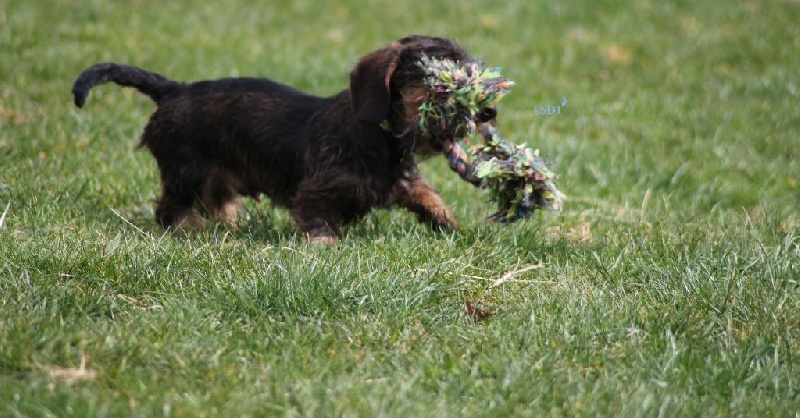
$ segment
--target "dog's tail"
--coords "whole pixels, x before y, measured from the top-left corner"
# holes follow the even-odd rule
[[[82,72],[75,81],[72,89],[75,105],[80,108],[84,105],[89,92],[92,87],[109,82],[113,82],[121,86],[133,87],[147,95],[154,101],[158,103],[165,92],[181,85],[180,83],[170,80],[163,76],[136,67],[112,63],[103,63],[91,66]]]

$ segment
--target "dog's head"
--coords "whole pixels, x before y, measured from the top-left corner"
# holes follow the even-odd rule
[[[399,40],[362,58],[350,74],[350,92],[353,109],[359,121],[368,124],[381,125],[396,137],[406,140],[419,155],[441,150],[442,144],[435,138],[430,138],[422,134],[419,124],[419,107],[426,94],[425,85],[425,72],[419,65],[423,56],[463,62],[471,59],[465,50],[455,42],[442,38],[418,36],[411,36]],[[493,121],[496,115],[494,108],[486,108],[476,115],[476,124]]]

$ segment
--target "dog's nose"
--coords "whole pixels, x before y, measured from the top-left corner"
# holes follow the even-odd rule
[[[480,123],[484,123],[489,121],[495,118],[497,114],[496,108],[486,107],[479,112],[476,116],[476,121]]]

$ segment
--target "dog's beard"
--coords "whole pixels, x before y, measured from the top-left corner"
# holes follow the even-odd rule
[[[464,140],[468,141],[475,133],[481,131],[481,126],[485,125],[496,126],[496,119],[493,118],[487,121],[472,120],[475,127],[475,132],[457,132],[455,136],[447,134],[435,135],[424,129],[417,123],[413,128],[410,139],[405,139],[406,143],[412,144],[411,149],[416,156],[426,159],[431,156],[443,153],[446,143],[454,141],[458,142]]]
[[[423,130],[417,123],[411,125],[399,135],[395,136],[400,139],[401,146],[408,153],[414,154],[416,157],[425,159],[431,156],[440,154],[443,148],[443,144],[445,139],[438,136],[431,135]]]

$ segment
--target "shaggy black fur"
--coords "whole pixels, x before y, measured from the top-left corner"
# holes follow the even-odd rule
[[[328,98],[312,96],[267,79],[235,78],[189,83],[180,83],[138,68],[114,63],[97,64],[80,73],[72,89],[77,107],[82,107],[91,87],[110,81],[122,86],[133,87],[152,98],[158,106],[142,133],[140,145],[149,149],[157,161],[161,173],[162,193],[156,209],[156,219],[162,225],[200,227],[198,213],[232,223],[236,223],[240,195],[257,198],[263,192],[275,204],[290,209],[299,230],[317,241],[332,243],[340,236],[342,226],[363,216],[374,207],[403,206],[434,226],[457,227],[448,209],[432,186],[419,174],[412,154],[423,154],[441,150],[436,140],[423,136],[418,126],[417,109],[424,91],[424,74],[417,64],[422,54],[461,61],[470,58],[460,46],[448,39],[413,36],[397,41],[360,59],[350,75],[350,88]]]

